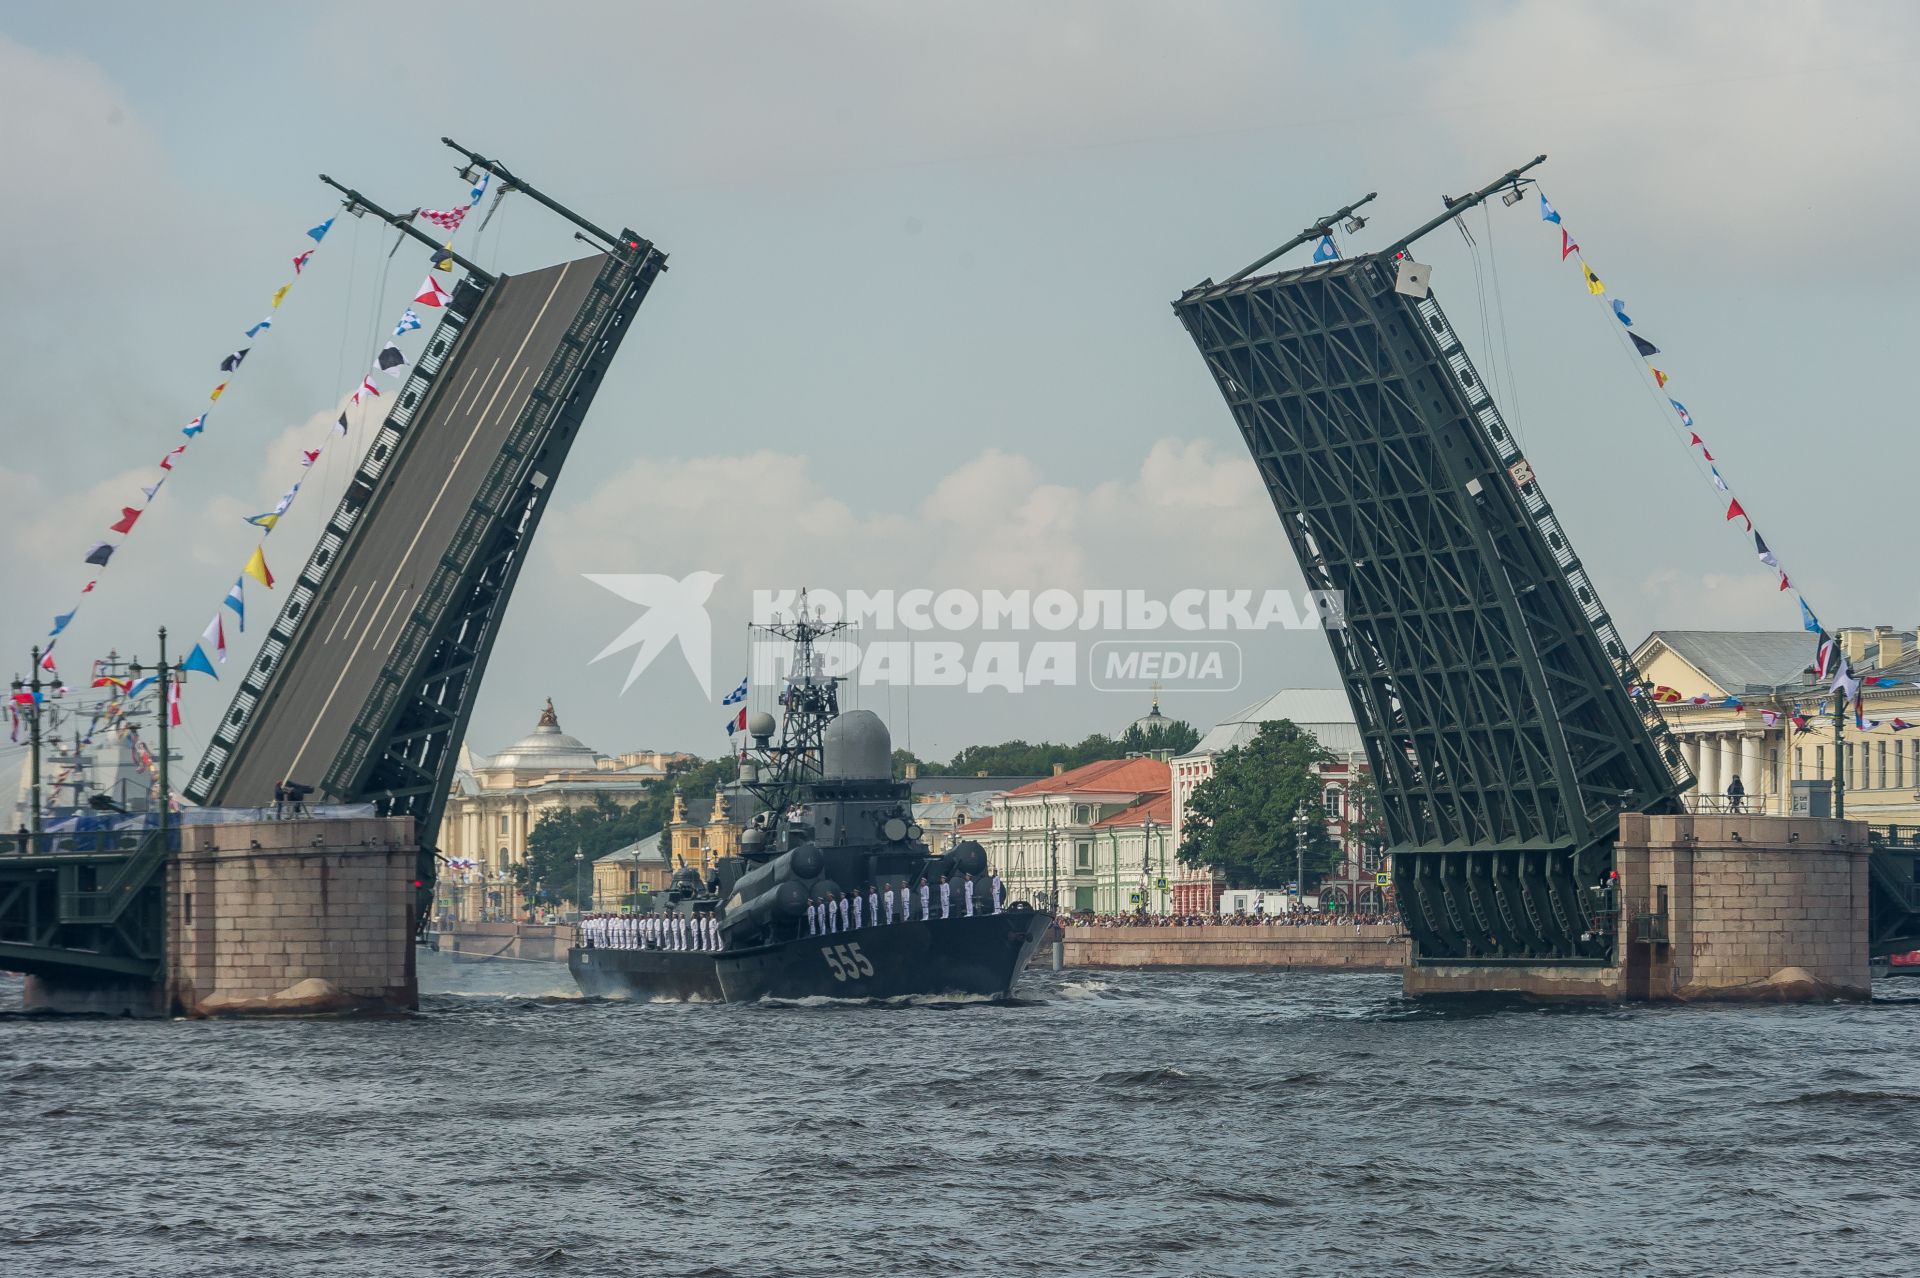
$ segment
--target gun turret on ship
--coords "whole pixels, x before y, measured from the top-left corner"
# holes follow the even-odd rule
[[[674,876],[663,907],[643,916],[602,917],[585,925],[586,937],[569,955],[569,968],[584,992],[653,998],[740,1001],[810,997],[1007,996],[1051,921],[1023,903],[1006,903],[982,845],[966,840],[937,855],[929,850],[913,817],[909,786],[892,778],[890,733],[872,711],[839,709],[839,679],[820,672],[815,642],[841,627],[806,616],[803,593],[798,619],[766,628],[794,644],[794,668],[779,699],[783,715],[751,714],[745,727],[752,744],[740,760],[740,783],[764,805],[741,835],[738,855],[718,858],[707,875],[685,866]]]

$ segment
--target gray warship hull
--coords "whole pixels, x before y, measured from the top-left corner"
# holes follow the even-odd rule
[[[925,921],[910,921],[716,952],[702,952],[577,948],[569,952],[569,969],[584,992],[594,995],[671,1000],[743,1002],[816,998],[874,999],[964,997],[1006,998],[1048,930],[1048,916],[1030,910],[1014,909],[998,913]]]

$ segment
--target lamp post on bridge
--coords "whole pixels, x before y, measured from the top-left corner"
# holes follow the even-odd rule
[[[42,649],[36,644],[30,651],[31,672],[28,680],[13,679],[11,686],[16,704],[21,704],[20,699],[25,692],[29,731],[30,805],[28,830],[36,838],[42,831],[41,718],[42,688],[57,686],[40,680]]]
[[[159,693],[157,734],[159,750],[157,777],[159,796],[158,828],[163,841],[170,826],[171,799],[169,765],[170,748],[169,731],[173,707],[173,689],[180,673],[179,665],[167,662],[166,646],[167,630],[162,626],[158,631],[158,661],[150,670],[158,682]],[[128,667],[128,674],[137,680],[145,669],[136,658]]]
[[[1295,909],[1299,912],[1304,912],[1304,861],[1309,825],[1305,800],[1296,807],[1294,819],[1296,854]]]
[[[577,847],[574,859],[576,867],[576,913],[584,915],[585,893],[583,884],[584,866],[585,859],[583,850]]]

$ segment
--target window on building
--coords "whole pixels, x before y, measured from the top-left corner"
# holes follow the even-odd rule
[[[1794,780],[1805,780],[1804,757],[1804,748],[1796,748],[1793,753],[1794,757]]]
[[[504,846],[498,849],[497,868],[503,871],[509,868],[510,858],[508,849]]]
[[[1089,805],[1076,805],[1073,811],[1073,819],[1076,824],[1089,824],[1093,819],[1093,808]]]
[[[1906,784],[1905,779],[1905,754],[1904,743],[1896,739],[1893,751],[1894,779],[1893,784],[1896,789],[1904,789]]]
[[[1326,816],[1330,819],[1337,819],[1342,815],[1344,792],[1340,786],[1329,786],[1323,792],[1323,805]]]
[[[1093,866],[1093,844],[1089,841],[1082,841],[1075,844],[1075,864],[1077,870],[1091,870]]]
[[[1816,746],[1814,751],[1815,769],[1815,780],[1824,780],[1824,746]]]
[[[1884,790],[1887,786],[1887,767],[1886,746],[1884,742],[1875,743],[1876,787]]]
[[[503,813],[498,818],[498,833],[504,836],[509,833],[509,819],[508,815]]]

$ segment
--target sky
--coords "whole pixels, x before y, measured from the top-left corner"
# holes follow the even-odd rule
[[[1920,121],[1920,12],[1905,4],[1258,3],[558,3],[538,8],[482,0],[438,16],[381,5],[0,5],[0,333],[5,635],[18,667],[91,574],[81,560],[178,439],[317,222],[338,210],[323,171],[393,208],[448,207],[466,193],[442,134],[494,156],[601,225],[633,227],[670,255],[554,489],[477,702],[468,741],[483,754],[522,736],[551,696],[567,729],[600,750],[724,750],[722,694],[744,668],[754,589],[1252,590],[1298,589],[1301,581],[1227,410],[1168,303],[1202,278],[1223,278],[1339,205],[1374,190],[1370,224],[1341,247],[1364,253],[1526,159],[1600,275],[1652,341],[1723,471],[1828,625],[1916,624],[1897,479],[1920,461],[1905,367],[1914,307],[1900,272],[1920,179],[1903,157]],[[1420,254],[1627,641],[1657,629],[1793,629],[1799,623],[1591,297],[1532,201],[1492,206],[1421,242]],[[374,221],[343,218],[59,645],[69,678],[107,650],[149,656],[156,627],[198,636],[258,537],[242,517],[270,508],[331,422],[424,273],[423,254]],[[1084,673],[1071,688],[856,690],[925,758],[979,742],[1115,731],[1146,710],[1146,693],[1091,688]],[[713,574],[711,691],[669,650],[627,684],[631,653],[594,660],[638,612],[587,574]],[[1203,728],[1281,687],[1332,685],[1325,638],[1310,629],[1184,636],[1240,644],[1235,686],[1167,691],[1163,709]],[[487,269],[514,273],[580,254],[569,227],[520,197],[457,242]],[[375,428],[363,408],[266,545],[276,574],[293,577]],[[257,595],[220,681],[187,688],[182,753],[196,758],[270,611]]]

